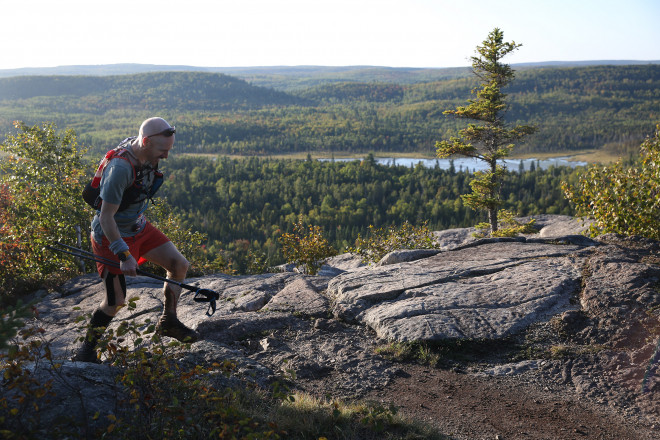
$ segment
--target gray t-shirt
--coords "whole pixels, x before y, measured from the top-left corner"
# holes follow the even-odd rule
[[[105,167],[100,184],[100,195],[101,199],[110,203],[120,205],[125,190],[133,184],[133,168],[129,162],[122,158],[114,158]],[[146,224],[144,213],[148,206],[148,199],[133,203],[125,209],[116,213],[114,218],[122,237],[129,237],[140,233]],[[92,221],[91,227],[95,241],[101,243],[104,234],[99,221],[99,212],[98,210]],[[149,170],[145,170],[145,176],[142,182],[145,188],[151,188],[154,178],[154,173]],[[137,161],[129,147],[127,154]],[[135,138],[130,138],[121,143],[129,143]]]

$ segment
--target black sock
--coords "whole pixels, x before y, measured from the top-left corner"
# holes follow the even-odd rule
[[[95,345],[98,340],[105,330],[113,318],[113,316],[108,315],[98,308],[93,314],[90,321],[89,328],[86,338],[87,341]]]
[[[90,321],[90,325],[92,328],[103,327],[103,328],[107,327],[113,318],[113,316],[108,315],[104,313],[101,309],[97,309],[92,316]]]

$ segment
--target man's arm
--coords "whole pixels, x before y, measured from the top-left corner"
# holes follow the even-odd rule
[[[104,234],[111,244],[120,240],[122,240],[122,238],[114,218],[119,208],[119,204],[114,204],[104,201],[101,206],[99,217],[99,221]],[[120,268],[125,275],[131,276],[135,276],[137,275],[136,271],[138,267],[137,262],[131,254],[125,261],[120,261]]]

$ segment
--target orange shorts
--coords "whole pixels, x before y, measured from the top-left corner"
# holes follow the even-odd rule
[[[132,237],[123,237],[123,239],[129,247],[130,252],[140,265],[148,261],[141,256],[152,250],[170,241],[165,235],[150,223],[146,222],[144,229],[139,233]],[[109,240],[104,236],[100,245],[91,237],[93,253],[105,259],[115,261],[119,266],[119,259],[109,248]],[[111,273],[120,275],[123,272],[117,267],[97,262],[97,270],[100,276],[103,276],[103,272],[107,269]]]

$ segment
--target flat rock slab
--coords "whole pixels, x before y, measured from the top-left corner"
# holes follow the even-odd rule
[[[369,308],[362,316],[363,322],[374,329],[381,339],[402,341],[428,341],[459,338],[464,339],[498,339],[511,335],[533,323],[544,320],[570,307],[570,298],[579,288],[579,272],[569,261],[541,261],[521,264],[493,274],[436,284],[406,291],[393,301],[386,301]]]
[[[581,254],[582,246],[513,241],[481,244],[458,250],[449,251],[418,261],[364,269],[340,275],[330,282],[328,292],[333,301],[333,314],[343,319],[368,325],[383,339],[402,341],[432,341],[457,338],[501,338],[516,332],[532,323],[544,320],[571,307],[570,300],[579,288],[584,258]]]
[[[279,273],[248,276],[237,276],[215,275],[186,280],[187,284],[214,290],[220,294],[215,315],[207,316],[207,304],[193,302],[193,293],[184,289],[178,307],[178,317],[184,324],[199,331],[203,338],[213,339],[240,337],[247,332],[259,332],[287,325],[290,314],[274,314],[265,319],[263,314],[255,314],[275,296],[289,284],[289,295],[295,295],[295,280],[306,278],[303,274]],[[38,317],[27,323],[43,327],[55,359],[68,359],[79,345],[78,338],[84,334],[88,319],[80,319],[93,313],[105,295],[101,279],[95,274],[89,274],[72,280],[61,287],[58,294],[47,295],[37,306]],[[148,323],[155,323],[162,312],[164,299],[161,282],[144,276],[127,277],[127,298],[138,298],[135,309],[123,308],[111,322],[110,328],[115,329],[123,322],[136,322],[141,330],[146,329]],[[307,290],[325,288],[329,278],[315,277],[313,281],[303,283]],[[323,311],[323,303],[316,304],[315,313],[328,313],[327,300]]]

